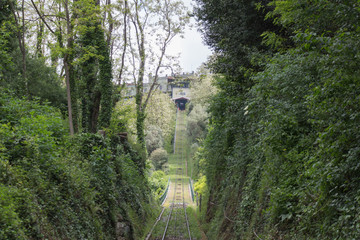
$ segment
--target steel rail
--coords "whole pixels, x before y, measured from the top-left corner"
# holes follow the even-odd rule
[[[173,198],[172,204],[169,206],[171,207],[170,210],[167,221],[164,231],[162,238],[162,240],[164,240],[166,236],[167,231],[169,226],[169,224],[171,217],[174,207],[176,192],[176,188],[178,179],[176,177],[175,184]],[[177,173],[178,169],[176,171],[176,175],[178,175]]]
[[[178,189],[178,182],[181,181],[181,187],[180,185],[182,196],[182,207],[184,211],[185,218],[185,222],[189,238],[191,240],[191,234],[188,217],[187,215],[186,208],[184,189],[184,166],[183,166],[176,169],[175,173],[176,177],[174,183],[174,192],[172,202],[170,206],[170,209],[165,228],[161,240],[165,240],[169,229],[169,225],[171,220],[175,221],[174,222],[174,232],[175,236],[170,236],[177,238],[183,238],[185,237],[181,231],[182,229],[178,226],[177,222],[182,220],[178,216],[180,208],[177,210],[175,202]],[[182,166],[184,162],[184,158],[183,137],[184,132],[180,132],[177,136],[175,132],[174,153],[177,159],[179,156]],[[178,131],[178,126],[184,125],[183,120],[181,115],[178,112],[176,122],[176,131]],[[161,213],[146,239],[147,240],[150,238],[153,230],[162,217],[164,211],[164,207]]]
[[[184,193],[184,183],[182,184],[183,200],[183,207],[185,216],[186,226],[188,231],[189,239],[190,240],[191,240],[191,234],[190,230],[189,223],[186,210],[185,198]]]
[[[185,196],[184,191],[184,185],[185,185],[183,181],[185,180],[182,177],[182,187],[183,203],[183,208],[185,217],[186,225],[189,237],[189,240],[191,240],[191,235],[189,223],[186,210]],[[184,161],[184,155],[183,157],[184,151],[181,151],[181,159],[183,163]],[[187,172],[187,163],[185,160],[186,174]],[[184,175],[184,171],[182,171],[182,175]]]
[[[156,226],[159,221],[161,220],[163,212],[164,212],[165,208],[163,207],[161,212],[158,218],[157,218],[155,223],[152,227],[150,231],[146,237],[145,240],[149,240],[152,234],[152,233]]]

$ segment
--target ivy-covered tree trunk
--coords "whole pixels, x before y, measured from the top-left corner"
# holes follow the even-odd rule
[[[142,101],[143,95],[143,74],[140,73],[138,81],[136,87],[136,94],[135,98],[136,102],[136,122],[137,140],[141,147],[142,154],[142,162],[138,164],[140,168],[143,169],[145,168],[146,150],[144,124],[145,118],[145,110],[143,107]],[[145,67],[145,59],[144,61],[141,65],[141,66]]]
[[[39,58],[42,58],[43,56],[42,45],[44,37],[44,33],[45,27],[43,22],[40,18],[40,20],[38,20],[38,25],[36,41],[36,51],[35,55]],[[40,7],[43,8],[43,4],[41,4]]]
[[[82,82],[83,86],[82,93],[83,91],[82,98],[82,127],[83,131],[88,132],[96,132],[96,126],[93,125],[96,124],[96,120],[94,119],[95,103],[96,96],[99,97],[95,90],[97,80],[96,75],[97,71],[96,66],[96,61],[95,57],[89,57],[82,65],[82,77],[83,81]],[[84,37],[83,47],[85,48],[91,46],[92,40],[91,34],[86,34]]]
[[[70,64],[69,65],[69,81],[71,98],[72,116],[73,127],[74,133],[77,133],[79,130],[79,122],[78,117],[79,113],[78,106],[78,101],[77,86],[75,78],[75,73],[73,63],[73,55],[70,53],[68,57],[69,59]],[[71,47],[72,49],[72,45],[71,43]]]
[[[112,112],[112,69],[109,48],[106,41],[104,31],[101,26],[101,19],[96,17],[95,19],[93,18],[99,9],[98,8],[99,2],[92,2],[88,9],[81,13],[82,15],[81,21],[84,22],[85,27],[81,28],[81,34],[82,56],[83,62],[81,62],[82,87],[83,91],[82,102],[82,125],[83,131],[95,133],[100,127],[105,128],[109,126]]]
[[[69,70],[68,68],[69,74],[69,83],[71,98],[72,121],[73,129],[74,133],[77,133],[79,130],[79,121],[78,117],[79,113],[78,106],[78,84],[76,84],[76,80],[74,67],[73,63],[74,59],[74,37],[71,35],[73,31],[73,27],[74,27],[72,23],[74,19],[78,16],[74,13],[70,18],[70,15],[68,5],[68,1],[66,1],[66,11],[67,27],[68,31],[67,42],[67,46],[68,52],[67,52],[69,64]]]
[[[139,165],[143,170],[145,167],[146,152],[145,135],[144,127],[145,116],[145,112],[141,110],[137,109],[136,123],[137,137],[138,143],[140,144],[141,148],[141,152],[140,154],[143,158],[141,163],[139,163]]]
[[[64,57],[64,63],[66,75],[67,96],[68,104],[68,115],[69,121],[70,135],[72,135],[78,131],[77,110],[77,103],[76,90],[74,74],[73,63],[73,56],[72,52],[73,46],[73,38],[71,35],[73,31],[73,27],[71,23],[70,13],[69,6],[69,2],[65,1],[66,29],[67,27],[67,50]],[[63,45],[62,41],[61,33],[57,34],[61,39],[59,42]]]
[[[146,153],[145,134],[144,130],[145,112],[145,107],[143,104],[143,86],[145,70],[146,59],[145,46],[145,36],[143,26],[140,21],[140,17],[138,12],[136,15],[136,21],[138,30],[137,34],[137,38],[139,41],[139,50],[140,60],[139,73],[137,81],[136,90],[136,95],[137,117],[136,121],[137,137],[138,143],[139,143],[144,154],[143,161],[140,165],[144,170],[145,166],[145,157]]]
[[[108,127],[110,124],[111,115],[112,111],[112,95],[113,91],[112,78],[112,65],[111,63],[109,47],[106,42],[104,34],[99,30],[99,45],[100,49],[99,50],[101,54],[102,58],[101,58],[99,63],[100,67],[100,82],[101,100],[100,104],[101,106],[99,118],[100,127]]]

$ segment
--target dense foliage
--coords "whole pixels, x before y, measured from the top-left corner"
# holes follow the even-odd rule
[[[148,135],[149,154],[157,148],[166,148],[170,153],[175,125],[175,107],[167,95],[154,91],[157,79],[166,56],[166,47],[175,35],[180,34],[188,19],[181,1],[121,1],[117,2],[89,0],[42,1],[6,0],[0,2],[0,239],[139,239],[146,230],[144,225],[158,204],[153,202],[152,192],[157,196],[166,188],[167,178],[162,171],[151,172],[152,168],[144,147],[145,130]],[[140,89],[149,70],[156,74],[149,95],[142,100],[141,109],[136,110],[134,101],[122,98],[121,91],[126,80],[133,79]],[[166,151],[162,149],[162,158],[154,160],[156,168],[161,168],[167,160]],[[156,32],[157,38],[155,45],[148,46],[152,43],[148,34]],[[119,70],[113,63],[122,58]],[[137,135],[143,136],[138,143],[133,137]],[[141,118],[141,122],[136,122],[136,117]],[[140,54],[135,53],[139,47]],[[163,113],[159,119],[158,112]]]
[[[199,0],[198,16],[203,28],[206,40],[214,49],[217,54],[212,70],[223,75],[217,79],[216,83],[220,90],[212,100],[210,111],[211,117],[209,131],[202,150],[197,157],[205,168],[207,190],[204,208],[204,221],[208,226],[208,236],[212,239],[355,239],[360,238],[359,225],[360,174],[358,161],[359,157],[359,91],[359,26],[360,14],[358,1],[307,1],[303,0],[269,1],[223,1]],[[240,52],[239,47],[250,50]],[[238,29],[231,32],[225,29]]]
[[[58,110],[47,105],[40,105],[37,101],[20,100],[1,88],[0,104],[0,239],[7,239],[138,239],[143,233],[143,228],[139,224],[148,218],[151,211],[149,207],[149,188],[146,180],[139,170],[138,165],[140,158],[128,143],[115,134],[105,137],[95,134],[81,134],[70,138],[61,115]]]
[[[173,141],[175,130],[175,124],[176,110],[174,102],[169,98],[168,94],[162,92],[158,90],[154,91],[152,96],[149,100],[148,106],[146,110],[145,129],[145,137],[147,149],[148,154],[150,155],[152,151],[158,148],[162,148],[167,149],[168,153],[172,152],[173,148]]]
[[[188,137],[191,142],[197,142],[204,138],[205,138],[206,130],[206,126],[208,122],[208,115],[205,107],[199,104],[198,104],[193,107],[192,108],[188,116],[186,128]]]
[[[149,159],[153,164],[156,170],[162,170],[164,166],[164,164],[168,162],[168,156],[167,151],[161,148],[157,148],[159,149],[154,150],[151,154],[149,158]]]
[[[200,141],[205,138],[207,130],[206,129],[208,121],[209,115],[207,111],[209,107],[209,103],[211,99],[217,91],[217,87],[213,85],[213,76],[204,69],[199,68],[198,74],[197,78],[193,79],[190,86],[191,90],[191,101],[187,106],[188,112],[187,123],[186,127],[188,139],[190,140],[190,143],[194,143],[196,144]]]
[[[78,29],[79,34],[77,54],[74,54],[76,58],[76,66],[78,70],[77,74],[82,81],[77,81],[77,87],[72,89],[73,93],[79,92],[77,94],[73,94],[72,98],[74,98],[73,102],[75,103],[73,107],[78,108],[75,104],[79,105],[80,120],[81,124],[79,124],[84,132],[90,132],[95,133],[100,127],[109,127],[112,110],[112,90],[113,86],[112,79],[112,69],[110,57],[109,47],[106,42],[104,30],[101,26],[100,11],[100,7],[99,2],[85,0],[83,1],[78,1],[77,11],[79,24]],[[78,98],[79,104],[74,100]],[[77,120],[74,116],[75,122]]]
[[[159,199],[163,195],[166,188],[169,180],[167,177],[167,176],[164,171],[160,170],[157,170],[156,172],[155,170],[149,178],[149,184],[154,193],[156,198]]]
[[[44,59],[26,55],[25,60],[27,67],[26,87],[22,74],[22,57],[18,42],[16,38],[14,22],[7,2],[3,0],[0,13],[2,17],[0,21],[0,86],[10,89],[19,97],[26,96],[29,98],[38,98],[43,102],[48,102],[53,106],[60,108],[64,112],[66,108],[66,96],[64,87],[62,85],[61,81],[54,68],[46,65]]]
[[[156,148],[165,148],[169,154],[172,150],[173,139],[175,130],[175,116],[176,110],[175,105],[166,93],[159,91],[154,91],[152,96],[149,100],[148,106],[146,110],[145,129],[145,136],[147,152],[149,156]],[[134,98],[123,98],[117,102],[113,112],[110,127],[112,129],[116,129],[117,132],[128,132],[131,141],[136,142],[136,106]]]
[[[153,97],[149,100],[149,104],[146,110],[145,131],[146,135],[145,137],[148,156],[144,157],[150,161],[147,161],[147,173],[151,190],[157,198],[162,194],[166,187],[168,179],[165,174],[165,173],[160,170],[167,171],[167,164],[168,156],[173,150],[173,141],[175,129],[175,105],[171,100],[168,95],[159,91],[153,91]],[[130,142],[137,143],[136,134],[136,106],[134,98],[124,98],[117,103],[114,109],[109,130],[116,133],[127,132],[128,136]],[[139,144],[136,144],[136,150],[140,149]],[[157,152],[155,155],[152,153]]]

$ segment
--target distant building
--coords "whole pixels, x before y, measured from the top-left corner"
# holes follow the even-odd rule
[[[181,75],[176,75],[176,76],[169,79],[168,83],[171,87],[171,97],[174,102],[177,106],[179,110],[185,110],[186,104],[191,99],[190,82],[195,78],[194,73],[184,73]]]
[[[136,94],[136,85],[133,83],[126,83],[125,92],[124,90],[125,94],[125,97],[134,97]],[[149,91],[150,88],[149,83],[144,83],[143,86],[143,91],[144,93]]]
[[[135,96],[136,92],[136,87],[134,83],[126,83],[126,88],[124,90],[126,98],[127,97],[131,97]]]
[[[156,86],[155,89],[159,90],[165,93],[168,93],[169,92],[168,87],[168,77],[166,76],[164,77],[159,77],[157,80]]]
[[[168,94],[180,110],[185,110],[185,106],[187,102],[191,100],[191,92],[189,87],[191,80],[195,77],[194,73],[184,73],[179,75],[171,76],[158,77],[154,90],[159,90],[163,92]],[[136,88],[134,83],[130,83],[126,85],[125,97],[131,97],[135,96],[136,92]],[[148,92],[154,80],[150,74],[148,83],[144,83],[143,91]]]
[[[185,106],[186,104],[190,99],[190,88],[180,87],[173,87],[172,90],[172,99],[175,103],[177,106],[179,110],[185,110]]]

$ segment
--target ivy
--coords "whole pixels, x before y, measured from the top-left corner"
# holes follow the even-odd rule
[[[210,129],[204,142],[204,154],[206,161],[206,181],[208,188],[208,202],[205,221],[210,227],[207,233],[210,239],[357,239],[360,235],[357,222],[359,218],[358,203],[359,189],[359,137],[357,124],[359,115],[359,57],[358,28],[359,14],[357,1],[334,2],[330,1],[275,1],[262,1],[255,6],[265,17],[264,25],[270,18],[275,26],[270,26],[256,36],[263,36],[262,44],[269,48],[258,47],[255,35],[251,43],[242,37],[251,32],[249,23],[238,33],[226,32],[223,24],[229,19],[238,19],[246,8],[234,7],[230,10],[224,9],[232,1],[222,1],[217,5],[209,0],[200,1],[199,18],[203,24],[207,40],[220,56],[214,64],[213,70],[223,74],[216,81],[219,91],[212,99],[210,107]],[[257,46],[258,53],[244,51],[239,55],[234,54],[240,45],[242,49]],[[224,11],[229,14],[221,18]],[[244,63],[245,58],[252,59]],[[214,21],[219,18],[224,21]]]
[[[1,115],[0,134],[0,239],[51,239],[58,238],[75,239],[79,238],[94,239],[114,239],[120,236],[130,239],[143,234],[143,230],[139,228],[135,222],[148,217],[145,213],[149,203],[150,190],[147,181],[141,174],[138,166],[139,156],[128,143],[123,141],[115,134],[109,134],[107,138],[97,134],[85,133],[70,137],[59,110],[35,101],[23,100],[17,98],[3,90],[0,95],[0,111]],[[127,233],[116,231],[117,223],[125,224],[131,231]]]

